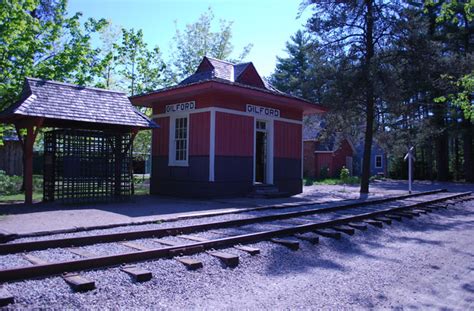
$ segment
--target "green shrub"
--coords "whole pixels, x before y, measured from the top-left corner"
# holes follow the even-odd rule
[[[1,170],[0,171],[0,195],[5,195],[14,194],[18,193],[21,187],[22,183],[22,178],[19,176],[10,176],[6,175],[5,171]]]
[[[325,166],[320,169],[319,179],[327,179],[329,176],[329,167],[327,166]]]
[[[340,172],[339,177],[343,184],[347,184],[350,176],[349,168],[348,170],[344,165]]]

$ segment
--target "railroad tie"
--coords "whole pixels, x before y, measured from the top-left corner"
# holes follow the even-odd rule
[[[227,253],[219,251],[209,251],[208,254],[219,259],[226,265],[229,267],[236,267],[239,263],[239,256],[232,254]]]
[[[127,265],[129,266],[125,266],[121,267],[121,270],[131,276],[132,279],[136,282],[143,282],[148,281],[152,279],[152,274],[149,270],[142,269],[133,265]]]
[[[411,219],[413,218],[413,215],[411,214],[409,214],[401,212],[395,212],[391,215],[400,216],[398,217],[403,217]]]
[[[260,254],[260,249],[243,245],[235,245],[234,248],[248,253],[249,254],[253,256],[259,254]]]
[[[396,220],[400,222],[402,221],[402,217],[400,216],[398,216],[394,214],[389,214],[384,217],[386,217],[390,219]]]
[[[430,204],[428,205],[430,209],[431,208],[436,208],[434,209],[443,208],[447,208],[447,205],[442,203],[433,203],[435,204]]]
[[[382,222],[383,223],[390,225],[392,224],[392,220],[388,218],[384,217],[374,217],[373,220]]]
[[[71,288],[75,292],[82,292],[91,290],[95,289],[95,282],[83,277],[76,273],[66,273],[61,276],[64,280]],[[30,262],[35,265],[41,265],[48,264],[48,262],[42,259],[32,255],[28,254],[24,254],[23,257]]]
[[[226,266],[231,267],[237,267],[239,264],[239,256],[232,254],[217,251],[213,251],[211,252],[207,252],[208,254],[212,256],[220,259]],[[205,242],[210,240],[202,238],[196,236],[188,235],[181,235],[178,237],[192,241],[199,242]]]
[[[232,247],[234,247],[234,248],[248,253],[251,255],[256,255],[260,253],[260,250],[257,248],[249,247],[247,246],[237,245]],[[187,235],[181,235],[180,238],[188,239],[189,240],[199,242],[205,242],[210,240],[203,238],[195,236]]]
[[[287,239],[275,238],[273,238],[269,240],[271,241],[271,242],[282,245],[290,249],[295,251],[299,249],[299,245],[300,246],[298,241],[295,241]]]
[[[90,258],[93,257],[97,257],[97,255],[93,253],[83,249],[79,248],[71,248],[67,250],[74,254],[78,255],[82,257]]]
[[[383,228],[383,223],[379,221],[369,220],[364,220],[364,222],[371,225],[376,227]]]
[[[130,276],[134,282],[144,282],[148,281],[152,279],[152,274],[150,271],[137,267],[133,265],[122,266],[121,270]],[[122,242],[118,244],[120,244],[126,247],[136,250],[141,251],[146,251],[151,249],[147,247],[133,242]]]
[[[401,214],[412,216],[411,218],[415,217],[416,216],[420,216],[420,214],[412,211],[410,210],[406,210],[402,211],[399,211],[395,213],[398,214],[403,215]]]
[[[187,269],[191,270],[195,270],[199,269],[203,267],[203,263],[200,261],[192,258],[186,257],[176,257],[175,260],[176,260],[184,265]]]
[[[83,292],[93,290],[95,289],[95,282],[83,277],[76,273],[65,273],[61,276],[64,280],[71,288],[74,292]]]
[[[9,293],[6,289],[2,288],[0,288],[0,307],[3,307],[14,303],[14,296]]]
[[[347,226],[348,226],[358,230],[367,230],[367,225],[360,223],[351,223],[353,222],[347,224]]]
[[[313,232],[321,236],[330,238],[337,239],[339,240],[341,237],[341,233],[339,232],[334,232],[322,230],[314,230]]]
[[[196,270],[203,267],[203,262],[196,259],[188,257],[174,257],[174,259],[184,265],[187,269],[192,270]],[[176,244],[170,242],[159,240],[160,239],[156,239],[152,241],[154,241],[163,245],[168,246],[176,246]]]
[[[23,258],[25,259],[34,265],[44,265],[49,263],[47,261],[33,255],[29,254],[23,254]]]
[[[310,236],[299,234],[295,234],[295,237],[302,240],[310,242],[312,244],[318,244],[319,242],[319,237],[317,236]]]
[[[353,228],[349,228],[345,226],[336,226],[331,228],[336,231],[338,231],[344,233],[348,235],[353,235],[355,234],[355,230]]]
[[[425,213],[429,213],[434,212],[432,211],[434,210],[429,207],[420,207],[420,211],[424,211]]]

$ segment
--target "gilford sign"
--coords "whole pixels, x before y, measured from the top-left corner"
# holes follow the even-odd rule
[[[272,117],[280,117],[280,111],[281,110],[272,108],[259,106],[248,104],[246,106],[246,111],[249,113],[257,115],[260,115]]]
[[[190,102],[179,103],[166,106],[166,113],[179,112],[193,110],[195,109],[195,103],[194,101],[190,101]]]

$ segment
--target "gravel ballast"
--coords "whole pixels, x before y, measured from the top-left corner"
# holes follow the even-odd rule
[[[96,281],[97,290],[84,293],[73,293],[60,277],[55,277],[4,284],[5,288],[17,298],[12,308],[109,309],[260,309],[354,309],[361,308],[440,309],[471,310],[474,305],[474,200],[419,217],[379,229],[372,227],[351,237],[344,235],[340,241],[323,238],[318,246],[302,241],[300,251],[292,251],[282,246],[267,242],[253,244],[261,250],[261,255],[251,256],[232,247],[223,251],[240,255],[240,265],[235,268],[225,268],[218,259],[203,253],[191,257],[204,261],[204,268],[196,271],[188,271],[176,260],[165,259],[136,264],[153,272],[154,278],[149,282],[137,284],[131,282],[130,277],[116,268],[95,271],[81,272],[82,275]]]

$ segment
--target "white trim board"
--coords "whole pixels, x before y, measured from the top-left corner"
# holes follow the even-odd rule
[[[215,140],[216,136],[215,132],[216,118],[216,112],[211,110],[210,115],[210,127],[209,156],[209,181],[214,183],[215,179]]]
[[[245,111],[234,110],[225,108],[217,107],[208,107],[204,108],[201,108],[184,112],[184,113],[188,114],[196,113],[209,112],[219,112],[245,116],[256,117],[254,114],[248,113]],[[304,122],[280,117],[259,116],[258,119],[267,120],[274,120],[302,125]],[[163,113],[161,114],[151,115],[151,119],[161,118],[164,117],[168,117],[183,113]]]

